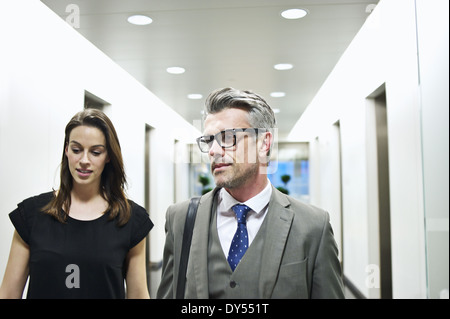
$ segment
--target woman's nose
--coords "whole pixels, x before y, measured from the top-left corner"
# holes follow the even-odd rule
[[[81,164],[85,164],[83,165],[89,164],[90,160],[89,162],[88,152],[86,151],[87,152],[83,152],[83,154],[80,160]]]

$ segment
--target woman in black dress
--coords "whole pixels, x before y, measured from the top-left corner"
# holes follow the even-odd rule
[[[145,238],[153,226],[145,209],[127,198],[124,191],[126,180],[120,146],[116,132],[110,120],[103,112],[93,109],[87,109],[76,114],[66,126],[64,148],[62,157],[59,189],[26,199],[9,215],[15,229],[9,258],[0,292],[0,298],[21,298],[26,283],[29,277],[27,298],[149,298],[145,266]]]

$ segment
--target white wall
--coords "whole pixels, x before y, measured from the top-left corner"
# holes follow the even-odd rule
[[[426,229],[428,280],[429,294],[431,298],[439,298],[441,294],[446,294],[448,299],[449,278],[449,142],[449,2],[445,0],[416,0],[417,6],[418,41],[420,79],[422,137],[423,149],[424,198]]]
[[[394,298],[419,298],[434,297],[428,293],[427,280],[424,199],[426,195],[426,217],[431,218],[435,226],[440,220],[447,226],[440,226],[434,240],[441,243],[434,253],[435,258],[447,248],[441,263],[433,262],[434,267],[441,265],[440,273],[434,281],[443,280],[448,289],[448,120],[448,0],[418,1],[417,16],[422,23],[416,24],[416,2],[409,0],[386,1],[381,0],[292,131],[289,139],[312,142],[311,154],[322,155],[333,150],[317,152],[319,141],[324,140],[333,124],[339,119],[341,132],[342,163],[343,233],[343,262],[345,276],[366,296],[373,296],[366,269],[374,261],[370,247],[374,224],[371,220],[370,193],[373,186],[371,179],[373,172],[367,171],[373,146],[367,143],[370,138],[367,132],[367,100],[370,94],[384,84],[386,89],[389,157],[392,269],[392,289]],[[320,160],[320,176],[315,174],[312,168],[310,179],[313,186],[310,201],[315,202],[313,194],[319,194],[316,205],[327,205],[324,199],[327,179],[333,182],[332,170],[334,163],[323,156]],[[419,42],[423,41],[418,50],[416,26],[419,31]],[[438,131],[430,133],[436,122]],[[442,270],[446,270],[447,276],[443,276]],[[419,70],[418,54],[421,62]]]
[[[0,53],[0,182],[0,278],[3,277],[13,231],[8,215],[22,199],[48,191],[59,186],[59,164],[62,156],[65,125],[75,113],[83,109],[85,89],[111,104],[107,112],[116,128],[122,148],[129,185],[128,196],[139,204],[144,206],[144,164],[145,124],[154,127],[154,140],[152,144],[151,199],[150,215],[156,226],[151,232],[151,261],[161,261],[164,242],[164,215],[167,208],[174,201],[173,154],[174,139],[179,140],[180,147],[192,142],[199,132],[95,47],[39,1],[35,0],[1,1],[0,8],[0,38],[2,42]],[[182,171],[178,175],[188,175]]]
[[[310,153],[309,157],[310,165],[310,176],[315,176],[310,181],[310,204],[318,206],[326,210],[330,215],[330,223],[332,226],[336,242],[339,248],[339,257],[342,262],[342,251],[343,253],[342,238],[341,201],[341,189],[340,185],[341,181],[340,144],[340,129],[338,125],[333,125],[319,138],[313,140],[310,144]]]

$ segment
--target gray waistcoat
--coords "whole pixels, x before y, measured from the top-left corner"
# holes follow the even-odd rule
[[[209,298],[261,298],[258,287],[260,274],[261,254],[264,244],[264,236],[266,229],[266,223],[264,222],[238,266],[233,273],[230,267],[222,249],[218,235],[217,226],[217,213],[213,212],[210,225],[208,249],[208,271],[209,293]]]

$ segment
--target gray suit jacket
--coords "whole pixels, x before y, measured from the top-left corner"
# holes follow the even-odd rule
[[[340,264],[338,258],[338,250],[333,235],[328,213],[318,208],[300,202],[280,192],[273,187],[267,215],[264,221],[267,225],[261,264],[254,267],[261,267],[261,276],[259,282],[255,282],[252,287],[246,287],[246,291],[259,298],[344,298]],[[208,262],[207,255],[210,219],[214,204],[216,189],[202,196],[198,209],[194,229],[188,265],[185,298],[208,298]],[[169,207],[166,216],[166,239],[163,258],[162,278],[157,294],[157,298],[175,298],[184,226],[189,200]],[[239,298],[244,296],[232,296]]]

